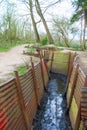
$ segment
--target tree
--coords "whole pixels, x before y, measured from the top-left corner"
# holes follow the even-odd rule
[[[33,7],[32,0],[29,0],[30,12],[31,17],[34,30],[36,39],[36,42],[40,42],[40,38],[37,30],[36,24],[33,13]]]
[[[82,50],[86,49],[86,43],[85,36],[87,25],[87,0],[73,0],[72,3],[72,4],[75,8],[75,12],[72,17],[71,20],[72,23],[74,23],[74,22],[79,20],[80,18],[82,22],[82,18],[84,20],[84,24],[83,33],[81,31],[82,37],[82,38],[81,42],[82,40],[81,44],[81,48]],[[82,27],[82,26],[81,25],[81,27]]]
[[[12,40],[15,40],[17,36],[17,24],[15,16],[15,15],[14,11],[15,13],[14,9],[15,5],[13,4],[9,4],[7,7],[5,14],[4,13],[3,17],[2,21],[3,19],[2,24],[2,26],[3,30],[2,28],[3,32],[4,39],[10,41],[12,44]]]
[[[30,14],[33,27],[35,38],[36,42],[40,42],[40,39],[37,27],[37,23],[36,23],[33,9],[34,5],[34,1],[30,0],[21,0],[23,4],[25,4],[29,12],[28,13],[28,17],[29,15]]]
[[[60,40],[65,43],[66,46],[69,47],[70,47],[70,45],[76,34],[77,30],[77,29],[72,26],[71,25],[69,21],[70,20],[64,17],[60,18],[59,17],[55,17],[54,19],[53,17],[53,25],[54,29],[53,27],[53,32],[56,34],[59,39],[59,43],[60,41]]]
[[[50,32],[47,24],[42,12],[39,1],[37,0],[35,0],[35,4],[37,12],[41,19],[45,28],[48,38],[50,44],[54,43],[53,39]]]

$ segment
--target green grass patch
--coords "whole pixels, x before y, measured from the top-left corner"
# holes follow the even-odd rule
[[[12,48],[16,46],[21,45],[26,43],[27,42],[19,40],[17,41],[12,41],[12,43],[9,41],[0,40],[0,52],[5,52]]]
[[[29,46],[28,51],[35,52],[37,50],[35,48],[31,47],[30,48]]]
[[[19,66],[18,65],[17,70],[19,74],[20,75],[21,75],[27,72],[28,68],[27,66]]]
[[[25,74],[27,72],[28,68],[28,66],[23,66],[21,65],[17,67],[18,74],[21,75]],[[14,76],[14,72],[11,72],[10,75],[13,76]]]
[[[5,52],[9,50],[11,48],[7,47],[0,47],[0,52]]]

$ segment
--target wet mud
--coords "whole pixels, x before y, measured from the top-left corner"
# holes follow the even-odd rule
[[[69,118],[69,116],[70,115],[66,114],[66,100],[67,99],[63,98],[63,94],[65,89],[66,80],[66,76],[58,74],[55,74],[51,73],[51,79],[47,87],[47,92],[45,92],[44,96],[41,102],[41,106],[37,111],[36,116],[33,122],[33,130],[72,130]]]

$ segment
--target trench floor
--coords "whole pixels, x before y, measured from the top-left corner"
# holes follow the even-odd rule
[[[65,115],[66,107],[66,100],[67,99],[63,98],[63,94],[64,92],[66,81],[66,77],[62,75],[57,74],[53,74],[52,72],[51,77],[51,79],[47,87],[47,92],[45,92],[44,96],[41,102],[41,108],[37,110],[36,116],[34,120],[33,125],[34,126],[33,130],[72,130],[70,122],[69,117],[66,113]]]

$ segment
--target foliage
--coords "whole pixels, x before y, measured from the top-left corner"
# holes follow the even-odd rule
[[[75,9],[75,13],[73,15],[71,19],[71,23],[75,23],[74,22],[79,20],[80,18],[84,17],[84,12],[87,8],[87,1],[85,0],[72,0],[72,4]]]
[[[80,50],[81,50],[80,44],[77,44],[73,43],[72,45],[71,43],[71,48],[72,48],[77,51]]]
[[[48,40],[47,35],[45,35],[41,38],[41,42],[43,46],[44,45],[48,44]]]
[[[70,24],[69,19],[68,19],[64,17],[60,18],[58,17],[54,17],[53,20],[53,28],[54,26],[53,30],[54,36],[58,38],[56,39],[60,40],[57,42],[62,43],[66,43],[64,44],[68,47],[70,47],[70,45],[76,35],[77,31],[78,31],[76,27],[74,27]]]
[[[81,19],[81,34],[80,39],[81,43],[80,41],[81,45],[81,49],[83,50],[86,49],[86,42],[85,37],[87,25],[87,0],[72,0],[72,5],[74,6],[75,10],[75,11],[71,19],[71,23],[73,23]],[[82,21],[84,21],[84,25],[82,27]]]
[[[35,48],[31,47],[29,47],[28,50],[32,52],[35,52],[37,50]]]
[[[16,43],[13,39],[12,42],[12,43],[9,41],[4,41],[4,39],[1,39],[0,42],[0,52],[8,51],[10,49],[15,46],[25,44],[23,43],[27,43],[25,41],[17,40]]]

